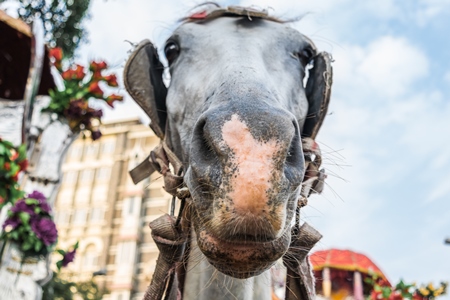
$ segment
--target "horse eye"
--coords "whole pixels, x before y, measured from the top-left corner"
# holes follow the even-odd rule
[[[304,66],[306,66],[311,60],[314,56],[314,50],[310,48],[306,48],[304,49],[303,49],[299,52],[297,54],[298,57]]]
[[[169,41],[165,46],[164,51],[166,58],[168,61],[169,65],[177,58],[180,52],[180,49],[178,44],[173,41]]]

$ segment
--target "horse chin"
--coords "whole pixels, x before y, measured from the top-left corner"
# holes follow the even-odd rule
[[[204,228],[197,230],[197,244],[210,263],[219,271],[227,275],[235,278],[244,279],[258,275],[267,270],[274,265],[276,261],[284,255],[289,246],[291,238],[290,230],[288,229],[278,238],[269,242],[228,241],[215,237]]]

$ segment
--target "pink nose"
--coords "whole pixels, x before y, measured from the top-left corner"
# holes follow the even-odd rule
[[[252,135],[247,125],[241,120],[237,114],[233,114],[230,120],[225,122],[222,128],[223,147],[227,147],[232,151],[229,164],[225,166],[225,173],[235,171],[228,188],[230,191],[227,195],[232,201],[237,214],[242,215],[250,214],[257,215],[269,210],[268,203],[268,194],[273,187],[272,182],[277,182],[282,174],[282,170],[277,169],[275,165],[275,155],[281,151],[281,146],[276,138],[266,141],[258,141]]]

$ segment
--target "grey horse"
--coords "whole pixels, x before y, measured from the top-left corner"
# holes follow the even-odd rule
[[[147,293],[146,299],[157,299],[166,293],[166,299],[271,299],[270,274],[269,269],[281,258],[289,257],[299,278],[303,278],[299,285],[306,286],[303,298],[314,299],[313,280],[306,254],[318,239],[306,234],[303,239],[298,217],[299,207],[313,190],[319,190],[324,174],[313,167],[318,145],[308,146],[304,138],[314,139],[325,115],[330,93],[331,71],[329,55],[318,52],[312,41],[301,33],[263,11],[235,7],[221,8],[213,7],[187,17],[166,42],[164,52],[170,68],[171,80],[167,90],[162,80],[163,66],[159,61],[156,49],[147,41],[140,44],[129,60],[125,69],[125,82],[127,89],[133,97],[150,116],[152,128],[162,141],[162,145],[131,173],[136,182],[156,170],[164,174],[167,192],[183,200],[178,218],[172,218],[171,228],[177,228],[171,233],[157,233],[162,225],[155,223],[152,228],[155,241],[164,243],[158,263],[167,265],[159,275],[163,284]],[[310,65],[308,84],[303,85]],[[169,247],[165,243],[172,238],[175,242]],[[305,192],[308,179],[311,183]],[[179,274],[169,279],[171,273]],[[309,237],[310,245],[304,243]]]

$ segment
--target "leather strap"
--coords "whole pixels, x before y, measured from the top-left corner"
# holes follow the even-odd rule
[[[188,190],[184,187],[183,170],[183,166],[181,162],[171,150],[163,139],[155,149],[151,151],[149,156],[137,166],[129,172],[130,175],[134,183],[136,184],[148,177],[156,171],[163,175],[164,183],[164,189],[171,195],[181,199],[184,199],[190,196]],[[171,167],[173,168],[173,174]]]
[[[322,236],[320,233],[308,224],[304,223],[300,228],[296,222],[297,225],[293,229],[290,247],[287,252],[283,257],[283,263],[287,268],[285,300],[311,300],[315,299],[314,278],[311,270],[311,266],[308,257],[308,253],[321,238]]]
[[[307,204],[307,200],[309,196],[313,193],[319,193],[323,192],[324,182],[327,177],[324,169],[320,169],[322,162],[322,157],[319,145],[311,138],[302,138],[302,145],[304,154],[305,162],[305,175],[303,180],[302,185],[299,202],[299,206],[303,207]]]
[[[167,300],[178,299],[182,298],[180,293],[179,295],[176,273],[177,266],[181,263],[188,238],[176,224],[176,217],[165,214],[149,224],[152,231],[152,236],[159,250],[159,254],[156,265],[155,271],[153,275],[152,280],[144,296],[143,300],[159,300],[163,299]]]

